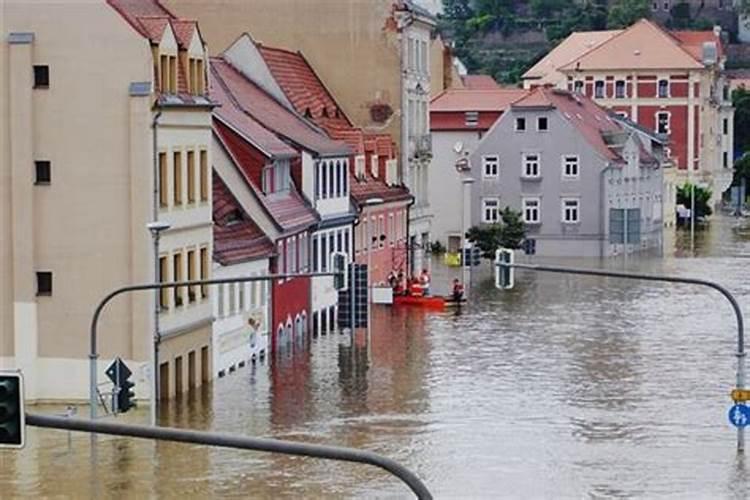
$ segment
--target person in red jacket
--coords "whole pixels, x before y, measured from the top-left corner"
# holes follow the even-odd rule
[[[456,277],[453,281],[452,299],[457,302],[461,301],[463,299],[464,291],[464,287]]]

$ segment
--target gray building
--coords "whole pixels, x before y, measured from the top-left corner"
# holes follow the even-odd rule
[[[475,179],[472,195],[472,225],[492,224],[499,221],[501,210],[507,206],[520,211],[527,226],[527,235],[535,254],[544,256],[583,257],[609,256],[647,249],[661,250],[663,210],[663,143],[660,137],[626,120],[610,114],[584,96],[546,87],[539,87],[523,98],[512,104],[483,138],[471,157],[471,174]]]

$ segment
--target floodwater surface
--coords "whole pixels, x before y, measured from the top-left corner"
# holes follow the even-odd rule
[[[748,492],[748,466],[736,452],[736,433],[726,418],[736,374],[736,323],[730,306],[718,292],[701,287],[519,271],[513,291],[495,291],[489,266],[474,273],[471,304],[459,312],[432,313],[376,307],[371,335],[331,334],[314,338],[285,355],[237,370],[206,388],[165,407],[160,424],[362,448],[391,457],[417,472],[437,498],[745,498]],[[137,498],[201,497],[288,498],[410,497],[407,488],[381,470],[366,466],[269,454],[99,436],[93,458],[88,435],[29,428],[26,450],[0,453],[0,497],[55,496],[82,498],[119,496]],[[679,234],[660,258],[554,261],[581,267],[600,267],[714,279],[734,292],[746,312],[750,303],[750,221],[718,217],[707,231],[697,235],[693,252],[686,234]],[[441,266],[436,258],[433,287],[447,289],[455,271]],[[147,423],[146,409],[126,414],[125,421]],[[37,412],[62,413],[59,407],[36,407]]]

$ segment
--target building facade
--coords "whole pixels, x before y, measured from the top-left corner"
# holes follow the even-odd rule
[[[457,162],[467,159],[474,151],[484,135],[512,102],[524,96],[527,92],[520,89],[481,89],[476,90],[462,89],[445,91],[433,99],[430,106],[430,126],[432,138],[433,156],[430,167],[431,174],[429,181],[430,204],[434,217],[432,224],[432,239],[441,243],[452,253],[458,252],[461,244],[462,218],[461,202],[463,173],[457,169]]]
[[[659,138],[621,125],[617,119],[585,97],[563,90],[540,87],[511,105],[480,142],[471,156],[471,175],[477,179],[472,191],[472,223],[482,225],[497,223],[505,206],[520,211],[526,226],[531,253],[543,256],[572,257],[603,257],[647,249],[660,250],[662,243],[662,200],[661,143]]]
[[[181,20],[153,1],[136,3],[113,1],[94,3],[62,4],[23,2],[4,5],[1,91],[2,115],[0,186],[2,193],[0,225],[0,367],[21,369],[25,374],[27,400],[72,400],[88,398],[88,328],[95,305],[111,290],[129,283],[154,282],[157,264],[162,278],[210,276],[209,260],[212,247],[210,165],[210,119],[212,106],[205,81],[206,47],[195,22]],[[211,307],[208,295],[191,290],[161,293],[160,321],[161,395],[166,397],[199,385],[211,377]],[[99,376],[117,355],[131,366],[138,398],[150,395],[156,307],[153,293],[122,295],[106,309],[99,326]],[[157,257],[146,224],[156,219],[170,223],[172,228],[162,234]],[[106,40],[106,44],[91,44],[91,39]],[[118,53],[116,66],[112,64],[112,52]],[[91,68],[107,68],[94,75]]]
[[[717,201],[732,180],[733,116],[729,86],[723,75],[725,57],[718,26],[714,31],[665,31],[650,21],[642,20],[624,30],[594,34],[573,34],[584,42],[575,44],[563,42],[568,48],[562,53],[553,51],[525,75],[525,86],[530,87],[541,81],[586,95],[601,105],[629,118],[643,127],[669,137],[668,152],[682,181],[690,179],[709,184]]]

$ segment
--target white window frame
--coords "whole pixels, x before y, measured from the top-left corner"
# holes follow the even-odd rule
[[[521,117],[518,116],[514,117],[514,130],[517,132],[526,132],[527,128],[526,117]],[[524,125],[522,129],[518,127],[519,120],[522,120]]]
[[[582,80],[575,80],[573,84],[573,90],[575,93],[584,94],[585,92],[585,82]]]
[[[671,134],[671,113],[667,111],[657,111],[654,116],[655,116],[655,133],[662,133]],[[659,115],[666,115],[667,119],[666,122],[667,122],[666,126],[667,130],[666,132],[659,132]]]
[[[566,197],[561,199],[561,222],[564,224],[576,224],[580,223],[581,217],[580,210],[581,212],[580,198],[574,197]],[[575,202],[575,220],[568,218],[568,213],[567,211],[569,207],[565,206],[570,202]]]
[[[606,82],[603,80],[595,80],[594,83],[593,90],[593,94],[595,99],[602,99],[607,97],[606,92]],[[602,92],[601,95],[597,95],[597,85],[601,83],[601,88]]]
[[[549,131],[549,117],[547,116],[538,116],[536,120],[536,130],[539,132],[545,132]],[[540,123],[543,118],[546,122],[546,128],[541,128]]]
[[[541,177],[541,153],[528,152],[530,153],[522,153],[522,177],[529,179],[537,179]],[[530,176],[529,172],[529,167],[532,163],[536,163],[536,172]],[[536,157],[536,160],[529,160],[529,157]]]
[[[627,82],[624,80],[615,80],[614,87],[614,97],[617,99],[623,99],[627,98]],[[622,94],[618,96],[618,84],[622,84]]]
[[[580,172],[580,159],[579,155],[565,154],[561,156],[561,161],[562,177],[565,179],[575,179],[579,178]],[[575,173],[572,174],[568,172],[568,166],[573,164],[575,165]],[[574,162],[568,160],[571,160],[574,159]]]
[[[668,78],[658,78],[657,80],[656,91],[656,97],[660,99],[670,98],[671,96],[671,88],[670,83]],[[660,93],[660,83],[662,82],[666,82],[666,94],[662,96]]]
[[[483,178],[499,178],[499,155],[483,155],[482,158],[482,172]],[[494,165],[494,172],[488,172],[488,168],[492,168]]]
[[[541,199],[538,197],[523,197],[522,200],[522,212],[523,220],[525,224],[541,224]],[[536,216],[535,218],[527,217],[528,211],[533,210]],[[535,206],[528,206],[529,203],[535,203]]]
[[[479,111],[467,111],[464,113],[465,117],[465,125],[468,127],[477,127],[479,119]]]
[[[494,224],[498,222],[500,218],[500,205],[499,198],[495,197],[489,197],[485,198],[482,198],[482,222],[488,224]],[[493,210],[493,208],[488,206],[488,202],[495,204],[494,208],[495,216],[493,221],[491,217],[487,216],[489,211]]]

